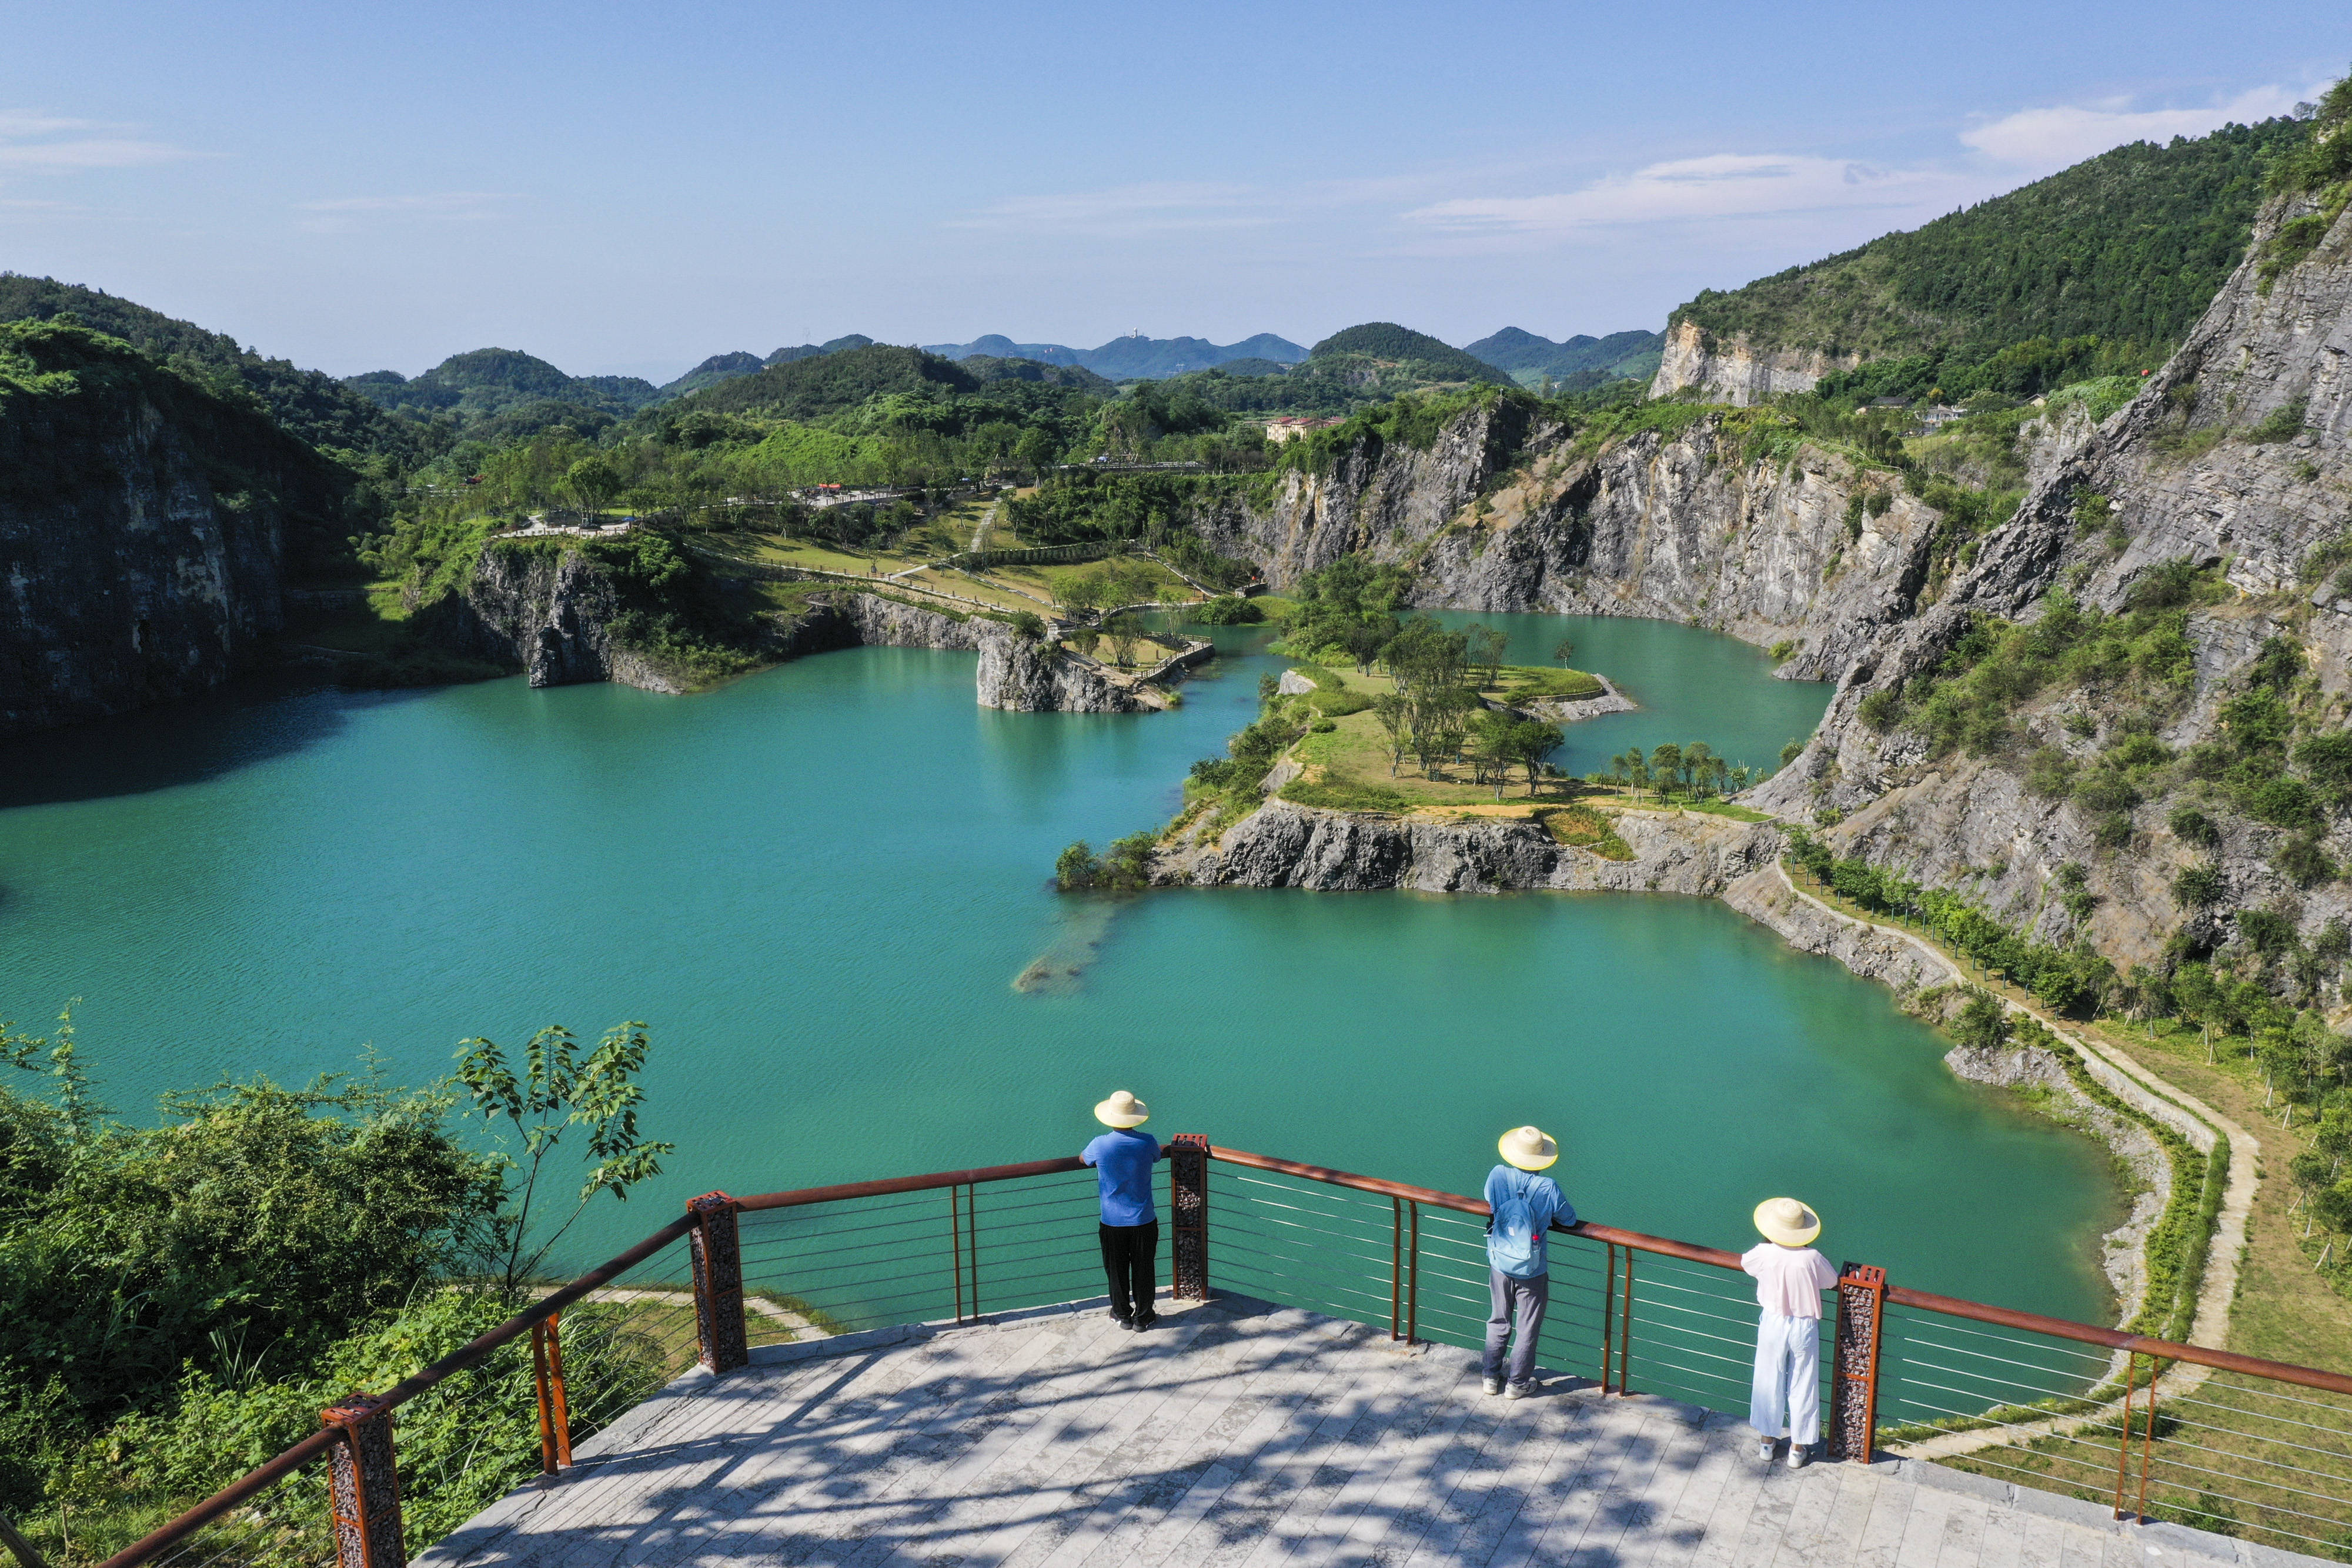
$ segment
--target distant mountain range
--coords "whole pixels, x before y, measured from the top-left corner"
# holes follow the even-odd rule
[[[1511,327],[1463,349],[1392,323],[1370,323],[1338,333],[1308,350],[1269,332],[1222,346],[1199,338],[1122,337],[1088,350],[1052,343],[1021,343],[993,333],[960,344],[926,345],[923,351],[948,361],[1028,361],[1080,371],[1108,381],[1165,378],[1213,368],[1237,377],[1282,376],[1312,360],[1328,362],[1336,355],[1415,368],[1423,379],[1475,380],[1495,369],[1530,387],[1548,375],[1561,383],[1584,386],[1618,376],[1648,376],[1656,367],[1662,334],[1628,330],[1600,339],[1579,335],[1561,344]],[[451,414],[471,431],[497,420],[500,435],[562,421],[589,433],[649,407],[778,367],[875,346],[866,335],[850,334],[824,342],[782,347],[763,356],[743,350],[711,355],[683,375],[659,387],[638,377],[568,375],[551,363],[520,350],[488,348],[455,355],[413,379],[383,370],[345,378],[341,385],[386,411]]]
[[[976,356],[1027,359],[1047,363],[1078,366],[1115,381],[1140,377],[1160,378],[1243,360],[1262,360],[1286,366],[1306,361],[1308,350],[1274,334],[1263,333],[1224,347],[1192,336],[1160,340],[1134,335],[1118,338],[1089,350],[1057,344],[1017,343],[1001,335],[985,335],[968,343],[923,345],[927,351],[955,361]]]

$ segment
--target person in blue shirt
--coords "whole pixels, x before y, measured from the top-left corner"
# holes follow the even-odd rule
[[[1486,1393],[1517,1399],[1530,1392],[1538,1340],[1548,1305],[1549,1283],[1546,1234],[1551,1223],[1574,1224],[1575,1212],[1551,1177],[1538,1174],[1558,1161],[1558,1143],[1531,1125],[1512,1129],[1498,1139],[1498,1150],[1507,1163],[1495,1166],[1486,1182],[1484,1196],[1491,1210],[1486,1240],[1490,1268],[1491,1312],[1487,1321],[1482,1370]],[[1507,1384],[1504,1375],[1506,1345],[1509,1347]]]
[[[1124,1329],[1143,1332],[1155,1324],[1157,1219],[1152,1189],[1152,1166],[1164,1155],[1156,1137],[1137,1130],[1149,1117],[1148,1106],[1123,1089],[1094,1106],[1096,1118],[1112,1130],[1091,1140],[1079,1156],[1085,1165],[1097,1168],[1100,1203],[1099,1241],[1108,1285],[1111,1316]]]

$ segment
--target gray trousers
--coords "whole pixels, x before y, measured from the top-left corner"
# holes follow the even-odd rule
[[[1490,1268],[1491,1312],[1487,1321],[1482,1369],[1485,1375],[1492,1378],[1503,1369],[1506,1345],[1516,1328],[1517,1341],[1510,1346],[1508,1383],[1525,1385],[1532,1375],[1537,1351],[1537,1343],[1549,1302],[1549,1275],[1545,1274],[1526,1279],[1515,1278]]]

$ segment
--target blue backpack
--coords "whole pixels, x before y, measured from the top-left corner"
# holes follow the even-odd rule
[[[1517,1277],[1531,1277],[1539,1258],[1534,1217],[1527,1200],[1529,1178],[1521,1175],[1509,1184],[1492,1207],[1486,1240],[1490,1261],[1500,1272]]]

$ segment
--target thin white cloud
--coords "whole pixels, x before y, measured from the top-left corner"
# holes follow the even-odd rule
[[[44,172],[148,166],[179,161],[194,155],[188,151],[158,142],[125,138],[80,138],[60,141],[0,141],[0,168],[34,172]]]
[[[1260,226],[1276,221],[1276,194],[1244,185],[1195,183],[1152,183],[1095,191],[1007,198],[966,217],[951,221],[949,226],[1121,237],[1160,232]]]
[[[1806,156],[1723,154],[1654,163],[1627,174],[1607,176],[1573,192],[1522,197],[1471,197],[1442,201],[1408,211],[1407,220],[1454,232],[1542,231],[1863,208],[1909,208],[1945,200],[1956,191],[1953,176],[1937,171],[1884,167],[1854,161]]]
[[[2249,123],[2285,114],[2304,94],[2268,84],[2247,90],[2223,103],[2198,108],[2135,110],[2126,99],[2112,99],[2084,106],[2060,106],[2025,110],[1971,127],[1959,134],[1961,143],[2000,162],[2053,171],[2135,141],[2165,142],[2176,136],[2200,138],[2230,122]]]
[[[157,165],[195,156],[187,150],[129,134],[137,127],[59,116],[34,110],[0,110],[0,171],[36,173]]]
[[[85,120],[57,117],[39,111],[0,110],[0,140],[54,134],[69,131],[118,130],[122,128]]]
[[[1601,177],[1574,190],[1537,195],[1455,197],[1409,209],[1402,218],[1429,233],[1461,237],[1561,234],[1605,227],[1790,217],[1883,209],[1892,221],[1916,222],[2132,141],[2205,135],[2231,121],[2250,122],[2288,112],[2302,94],[2273,85],[2249,89],[2223,102],[2189,109],[2134,110],[2126,99],[2025,110],[1970,126],[1958,135],[1967,152],[1954,159],[1896,167],[1812,155],[1727,153],[1665,162]]]

